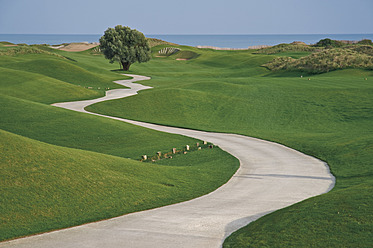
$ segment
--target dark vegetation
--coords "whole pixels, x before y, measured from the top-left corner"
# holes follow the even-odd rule
[[[150,54],[150,47],[148,41],[142,33],[136,30],[132,30],[131,28],[119,25],[114,28],[108,28],[100,39],[100,49],[106,58],[110,60],[110,63],[117,62],[121,63],[123,71],[128,71],[131,65],[136,62],[141,63],[149,61],[151,57]]]

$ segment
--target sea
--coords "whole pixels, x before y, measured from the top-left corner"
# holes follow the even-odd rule
[[[373,40],[373,34],[269,34],[227,35],[175,35],[153,34],[145,34],[146,37],[155,38],[182,45],[195,46],[210,46],[226,48],[246,48],[250,46],[265,45],[275,45],[283,43],[290,43],[294,41],[301,41],[307,44],[313,44],[324,38],[328,38],[338,40],[353,40],[351,41],[366,39]],[[29,44],[43,44],[56,45],[64,43],[81,42],[87,42],[91,43],[100,41],[101,34],[19,34],[0,34],[0,41],[6,41],[18,44],[22,43]]]

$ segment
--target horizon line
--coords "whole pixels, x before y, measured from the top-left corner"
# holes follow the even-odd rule
[[[207,35],[212,35],[210,36],[217,35],[373,35],[373,33],[293,33],[281,34],[277,33],[269,34],[270,33],[262,34],[154,34],[142,33],[145,35]],[[69,33],[0,33],[0,35],[103,35],[98,33],[94,34],[90,34],[84,33],[80,34],[76,33],[67,34]]]

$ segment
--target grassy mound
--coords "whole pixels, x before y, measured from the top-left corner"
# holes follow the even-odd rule
[[[98,73],[90,68],[82,68],[78,62],[65,59],[61,59],[62,55],[55,56],[51,56],[48,51],[37,49],[44,52],[41,54],[29,54],[16,57],[10,56],[0,56],[0,68],[7,69],[12,69],[14,71],[7,70],[9,71],[2,76],[2,83],[7,83],[7,87],[13,87],[13,83],[10,79],[17,81],[25,80],[25,76],[16,79],[18,74],[15,70],[16,70],[22,75],[30,75],[34,72],[35,83],[37,83],[37,78],[42,79],[37,90],[48,89],[48,83],[41,83],[50,79],[51,82],[58,80],[63,84],[67,83],[84,88],[88,88],[92,91],[94,90],[97,92],[91,92],[91,96],[104,96],[104,92],[108,88],[112,89],[124,87],[113,82],[113,80],[124,79],[129,78],[122,75],[118,75],[111,73],[110,75]],[[57,88],[55,94],[59,94]],[[78,89],[76,86],[71,88]],[[27,94],[28,90],[23,92]],[[31,93],[34,94],[36,89]]]
[[[199,55],[199,54],[193,51],[188,51],[182,50],[180,51],[175,54],[175,58],[178,60],[190,60],[198,57]]]
[[[290,57],[280,57],[276,58],[272,61],[263,65],[269,69],[274,71],[279,70],[299,71],[313,73],[322,73],[340,69],[353,68],[373,69],[373,56],[369,55],[373,50],[365,46],[363,47],[355,47],[351,49],[347,48],[340,48],[328,49],[318,52],[312,54],[298,59],[294,59]]]
[[[260,49],[255,52],[257,54],[276,54],[280,53],[297,52],[316,52],[322,50],[319,48],[301,44],[287,44],[283,43],[283,44],[276,45],[271,47],[268,47]]]
[[[373,46],[367,45],[354,45],[356,46],[351,46],[347,47],[347,48],[357,52],[360,53],[368,55],[373,56]]]
[[[15,44],[10,42],[4,41],[0,41],[0,46],[9,45],[15,45]]]
[[[373,216],[369,199],[373,189],[372,182],[356,186],[350,187],[342,190],[338,190],[305,202],[301,204],[297,204],[285,210],[279,211],[264,217],[241,229],[229,237],[224,243],[224,248],[255,247],[364,247],[369,248],[372,243],[372,223]],[[320,226],[331,227],[330,219],[333,221],[333,228],[320,228]],[[293,215],[297,215],[300,218],[295,219]],[[330,208],[330,211],[323,211]]]
[[[36,73],[11,69],[0,67],[1,78],[0,83],[1,93],[5,95],[11,96],[38,102],[47,103],[49,104],[57,101],[61,101],[82,99],[90,99],[101,96],[98,92],[90,90],[59,80]]]
[[[12,56],[30,54],[46,54],[59,57],[64,59],[64,57],[55,53],[49,52],[35,47],[29,46],[16,46],[18,47],[13,47],[5,49],[0,50],[0,56]]]
[[[6,67],[14,69],[19,70],[36,73],[50,77],[55,79],[84,87],[89,87],[92,89],[97,89],[102,87],[102,91],[104,91],[106,87],[115,88],[123,88],[123,86],[116,84],[112,82],[108,82],[105,78],[101,77],[78,66],[76,64],[65,61],[58,60],[48,57],[43,58],[39,56],[40,57],[27,61],[19,62],[5,65]],[[117,78],[121,78],[118,75]],[[124,80],[126,77],[123,77]]]
[[[0,151],[2,155],[0,162],[1,171],[0,190],[1,195],[0,213],[1,211],[0,240],[66,227],[108,218],[136,211],[152,208],[193,198],[209,192],[226,181],[228,177],[222,175],[232,173],[228,160],[237,166],[235,159],[218,149],[207,149],[179,157],[173,161],[152,164],[91,152],[55,146],[26,138],[0,130]]]
[[[146,38],[151,48],[152,47],[163,45],[176,45],[178,44],[171,43],[160,39],[152,38]]]

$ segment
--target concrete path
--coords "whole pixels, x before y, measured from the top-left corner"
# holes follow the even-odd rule
[[[35,247],[39,248],[60,247],[98,248],[105,247],[177,248],[181,247],[196,248],[220,247],[225,238],[231,233],[264,215],[308,198],[328,192],[334,185],[334,178],[330,173],[327,165],[319,160],[278,144],[240,135],[206,132],[161,126],[107,116],[106,117],[165,132],[179,134],[211,142],[238,158],[241,166],[229,182],[210,194],[185,202],[155,209],[126,215],[111,219],[7,242],[0,243],[0,247]],[[149,79],[148,77],[132,75],[134,79],[115,82],[131,88],[114,90],[109,91],[106,97],[88,101],[53,104],[56,106],[87,113],[83,108],[95,102],[133,95],[139,90],[151,88],[132,82]]]

